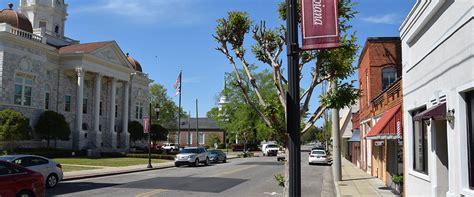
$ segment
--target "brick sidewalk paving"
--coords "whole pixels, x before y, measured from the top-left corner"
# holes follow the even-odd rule
[[[399,196],[392,193],[391,190],[383,189],[387,187],[383,183],[380,179],[371,176],[344,158],[342,158],[342,181],[335,182],[337,196],[346,197],[355,197],[378,196],[388,196],[392,197]]]

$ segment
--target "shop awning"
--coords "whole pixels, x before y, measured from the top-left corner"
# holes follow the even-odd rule
[[[359,129],[355,129],[353,133],[352,132],[352,137],[347,141],[349,142],[360,142],[360,131]]]
[[[401,139],[403,135],[402,132],[402,114],[401,107],[402,106],[398,105],[394,107],[385,112],[377,123],[372,127],[371,131],[367,134],[366,138],[371,140],[378,139]]]
[[[426,110],[417,115],[413,118],[415,121],[419,121],[426,120],[433,118],[435,120],[444,120],[446,116],[446,103],[441,103]]]

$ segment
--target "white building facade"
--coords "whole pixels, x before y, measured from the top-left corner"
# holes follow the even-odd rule
[[[403,65],[404,125],[405,131],[404,135],[405,165],[404,179],[406,196],[474,196],[474,140],[473,136],[474,84],[474,0],[434,0],[430,1],[418,0],[400,28],[401,33]]]
[[[129,147],[128,123],[132,120],[142,121],[142,118],[148,114],[149,93],[148,88],[151,81],[146,74],[142,72],[140,64],[135,60],[124,53],[115,41],[84,43],[65,37],[64,30],[67,13],[67,5],[61,0],[21,0],[18,12],[14,11],[12,5],[0,12],[0,110],[11,109],[18,111],[30,119],[30,125],[33,127],[41,113],[47,110],[52,110],[64,115],[71,128],[70,141],[58,141],[58,147],[77,150],[90,149],[101,151],[126,151]]]

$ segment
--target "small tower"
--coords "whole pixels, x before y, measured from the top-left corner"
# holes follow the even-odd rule
[[[219,111],[221,111],[224,105],[228,103],[227,98],[227,86],[226,88],[227,81],[225,77],[224,82],[224,88],[223,93],[222,93],[218,103],[218,107]]]
[[[47,34],[60,38],[63,38],[64,36],[65,23],[67,15],[67,6],[64,2],[64,0],[20,0],[19,12],[25,14],[32,23],[33,29],[40,28],[45,28]]]

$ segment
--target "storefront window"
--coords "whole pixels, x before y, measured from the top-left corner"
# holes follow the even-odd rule
[[[414,167],[413,165],[414,170],[425,174],[428,174],[428,142],[427,127],[424,121],[413,121],[413,147],[414,157],[413,161]],[[419,109],[412,113],[412,117],[413,117],[418,114],[425,110],[427,108],[422,108],[424,109]]]
[[[469,178],[469,185],[471,189],[474,189],[474,137],[474,107],[474,91],[472,91],[466,94],[467,108],[467,115],[468,121],[467,119],[468,141],[467,139],[468,147],[468,158]]]
[[[396,81],[397,77],[397,73],[395,67],[389,67],[387,68],[383,68],[382,73],[382,88],[383,90],[387,88],[389,86],[394,82]]]

